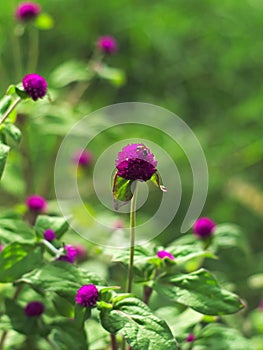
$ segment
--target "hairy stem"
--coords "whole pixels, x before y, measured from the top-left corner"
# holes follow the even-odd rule
[[[30,74],[30,72],[34,73],[36,71],[38,63],[39,47],[39,36],[38,29],[33,27],[30,27],[29,36],[29,44],[28,59],[28,63],[27,70]]]
[[[21,99],[19,96],[8,109],[4,114],[0,121],[0,125],[4,123],[4,122],[10,114],[15,108],[19,103],[21,100]]]
[[[117,340],[116,339],[116,335],[114,334],[110,334],[111,340],[111,349],[114,350],[118,350]]]
[[[134,252],[135,239],[135,235],[136,215],[136,191],[137,193],[136,186],[137,188],[136,183],[135,186],[133,196],[131,200],[130,209],[130,254],[128,272],[128,281],[127,292],[129,293],[132,291],[133,275]]]

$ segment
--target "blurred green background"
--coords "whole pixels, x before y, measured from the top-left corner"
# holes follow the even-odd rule
[[[105,2],[90,0],[38,0],[44,10],[54,18],[54,29],[40,32],[40,49],[38,73],[49,78],[56,67],[69,60],[85,61],[90,58],[98,37],[107,34],[114,36],[118,40],[119,50],[117,54],[106,59],[110,66],[122,69],[126,75],[126,83],[121,86],[110,86],[106,80],[95,80],[84,95],[85,107],[89,111],[114,103],[131,101],[146,102],[165,107],[180,116],[195,132],[205,152],[209,168],[209,192],[203,215],[211,217],[218,223],[231,222],[241,226],[252,252],[252,258],[247,261],[241,258],[225,261],[225,272],[231,263],[232,275],[237,271],[237,281],[242,285],[246,276],[262,271],[263,263],[262,251],[263,193],[262,186],[263,132],[263,88],[262,83],[263,61],[263,2],[259,0],[221,0],[179,0],[149,1],[109,0]],[[14,66],[14,47],[12,39],[14,28],[14,8],[20,2],[9,0],[0,4],[0,48],[1,52],[0,85],[2,96],[10,83],[16,82]],[[188,204],[192,189],[191,177],[185,161],[178,157],[178,169],[185,177],[183,183],[183,201],[177,217],[180,223]],[[45,134],[45,128],[36,131],[39,152],[54,147],[54,135]],[[166,231],[160,241],[168,241],[172,235],[178,235],[179,227],[175,220]],[[1,192],[1,206],[15,202],[14,193],[10,194],[6,186]],[[41,168],[39,153],[32,160]],[[102,143],[100,149],[96,147],[97,157],[104,148]],[[21,201],[25,195],[22,190],[17,194]],[[41,177],[44,165],[38,172]],[[37,183],[34,189],[38,190]]]

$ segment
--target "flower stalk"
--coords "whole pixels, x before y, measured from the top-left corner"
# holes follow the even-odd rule
[[[136,215],[136,206],[137,188],[136,183],[135,181],[135,186],[133,196],[130,203],[130,254],[128,272],[128,279],[127,292],[129,293],[132,291],[133,275],[134,252],[135,239],[135,235]]]
[[[21,99],[19,96],[8,109],[4,114],[0,121],[0,125],[3,124],[10,114],[16,107],[19,103],[20,103]]]

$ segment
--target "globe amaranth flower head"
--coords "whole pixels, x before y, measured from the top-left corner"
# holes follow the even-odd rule
[[[173,255],[167,251],[163,250],[159,250],[157,253],[157,256],[162,259],[167,258],[171,260],[174,260],[175,259]]]
[[[214,231],[216,226],[215,222],[211,220],[212,219],[205,217],[201,217],[203,218],[199,218],[194,224],[193,227],[193,231],[195,235],[199,238],[204,239],[208,238],[212,235]]]
[[[168,191],[164,186],[160,185],[159,180],[159,176],[156,168],[157,164],[157,161],[154,156],[150,151],[145,145],[140,143],[134,144],[129,144],[123,148],[121,152],[119,152],[116,161],[116,167],[117,171],[114,177],[113,186],[113,192],[115,208],[116,210],[121,205],[116,201],[122,201],[125,205],[133,196],[133,192],[131,186],[134,181],[145,181],[150,180],[164,192]]]
[[[114,37],[107,35],[99,38],[97,42],[97,46],[101,52],[108,54],[113,54],[117,52],[118,48],[118,47],[117,43]]]
[[[39,301],[32,301],[28,303],[24,309],[25,314],[29,317],[32,317],[39,316],[44,313],[45,308],[43,303]]]
[[[48,241],[52,241],[56,239],[56,235],[54,231],[51,229],[47,229],[44,233],[44,238]]]
[[[75,259],[76,261],[77,253],[77,249],[74,247],[68,244],[66,245],[65,246],[65,252],[66,254],[60,256],[57,260],[64,261],[71,263],[74,263]]]
[[[91,307],[95,305],[98,300],[98,290],[94,284],[89,284],[81,287],[77,292],[75,299],[77,304],[79,304],[83,306],[84,307]]]
[[[72,159],[74,163],[83,167],[85,167],[91,164],[93,158],[92,153],[87,150],[80,150],[75,152]]]
[[[191,333],[187,336],[186,341],[187,342],[194,342],[196,338],[194,334],[192,333]]]
[[[47,203],[45,199],[42,197],[38,195],[30,195],[26,200],[26,204],[28,208],[30,211],[39,212],[43,212],[45,211],[47,207]]]
[[[149,180],[156,171],[157,162],[154,157],[154,156],[146,146],[142,144],[129,144],[123,148],[121,152],[118,153],[118,157],[116,161],[117,175],[125,179],[130,180],[138,180],[145,181]]]
[[[48,85],[45,79],[41,76],[37,74],[27,74],[22,80],[23,87],[26,94],[30,97],[35,101],[39,99],[39,98],[43,98],[46,94]]]
[[[27,21],[31,20],[35,18],[40,14],[41,10],[41,6],[33,2],[24,2],[20,4],[17,6],[15,15],[18,20],[23,21]]]

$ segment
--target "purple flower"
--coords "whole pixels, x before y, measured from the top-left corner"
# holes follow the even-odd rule
[[[187,336],[186,341],[187,342],[194,342],[196,338],[194,334],[192,333],[191,333]]]
[[[84,307],[91,307],[95,305],[98,299],[98,291],[95,285],[93,284],[89,284],[83,286],[78,290],[75,298],[76,302]]]
[[[258,309],[261,311],[263,311],[263,300],[261,300],[258,306]]]
[[[87,258],[87,251],[85,247],[81,245],[76,245],[72,248],[74,248],[76,252],[76,258],[78,262],[85,261]]]
[[[193,227],[193,231],[196,236],[202,239],[208,238],[209,237],[213,234],[216,224],[210,219],[206,217],[201,217],[203,218],[199,218],[194,224]]]
[[[41,11],[41,7],[37,4],[33,2],[26,2],[22,3],[17,7],[15,15],[18,20],[25,21],[31,20],[37,17]]]
[[[29,96],[35,101],[40,98],[42,98],[46,95],[48,86],[46,81],[42,76],[35,74],[27,74],[22,80],[22,82],[24,89],[28,96]]]
[[[138,180],[145,181],[149,180],[156,171],[157,162],[154,157],[154,156],[146,146],[142,144],[132,144],[124,147],[121,152],[118,153],[118,157],[116,161],[117,175],[128,180]]]
[[[44,233],[44,238],[48,241],[52,241],[56,239],[56,237],[55,232],[51,229],[47,229]]]
[[[115,39],[111,36],[103,36],[99,38],[97,42],[97,46],[103,53],[110,54],[115,54],[118,49],[117,43]]]
[[[116,230],[123,229],[125,225],[124,226],[124,222],[120,219],[116,220],[113,224],[113,229]]]
[[[45,308],[43,303],[38,301],[31,301],[33,302],[29,302],[24,309],[25,314],[29,317],[32,317],[39,316],[44,312]]]
[[[0,244],[0,251],[1,253],[4,248],[4,245]]]
[[[77,256],[77,252],[76,248],[70,245],[65,245],[65,250],[66,254],[59,257],[58,260],[65,261],[70,263],[74,263],[75,260]]]
[[[29,210],[37,212],[44,212],[47,206],[47,204],[46,200],[42,197],[38,195],[31,195],[33,196],[29,196],[26,201],[26,204]]]
[[[170,260],[174,260],[174,256],[170,253],[164,250],[161,250],[157,252],[157,256],[162,259],[167,258],[172,259]]]
[[[73,157],[73,161],[74,163],[79,165],[83,167],[90,165],[92,161],[93,157],[91,153],[92,152],[90,152],[86,150],[81,151],[76,152]]]

